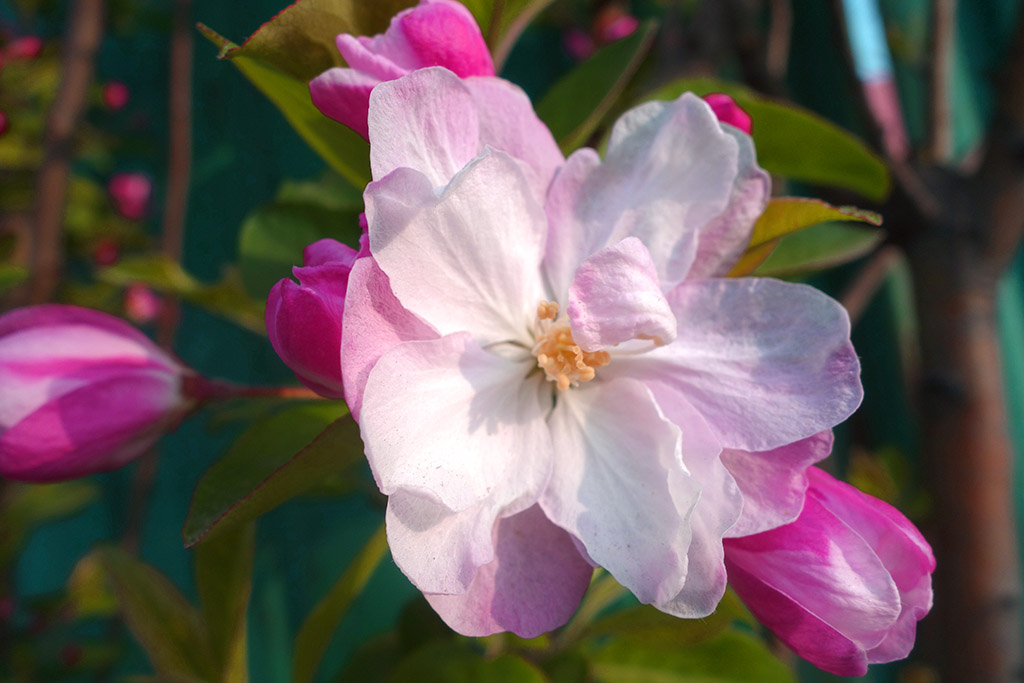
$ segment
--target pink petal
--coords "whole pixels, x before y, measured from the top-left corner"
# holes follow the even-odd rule
[[[555,296],[563,307],[567,304],[568,291],[577,267],[584,259],[607,245],[602,242],[603,237],[589,241],[597,235],[586,230],[578,215],[587,182],[601,165],[601,159],[597,152],[590,148],[582,148],[572,153],[553,179],[544,205],[549,227],[544,262],[545,271]]]
[[[365,196],[372,254],[390,281],[391,288],[403,306],[444,334],[466,330],[483,342],[517,341],[528,348],[533,344],[529,331],[535,317],[537,304],[546,297],[541,283],[540,270],[546,227],[543,211],[534,199],[518,164],[502,152],[490,151],[459,173],[438,197],[428,179],[412,169],[401,169],[368,187]]]
[[[309,82],[311,101],[325,115],[347,126],[368,140],[368,127],[367,123],[370,93],[380,80],[353,69],[333,68],[324,72]]]
[[[165,430],[181,416],[175,410],[180,404],[180,376],[155,369],[129,369],[120,375],[112,374],[105,379],[85,384],[50,399],[12,426],[0,432],[0,474],[11,479],[40,482],[74,478],[119,467],[151,447]]]
[[[565,624],[575,611],[590,582],[592,568],[578,553],[569,534],[550,523],[538,506],[534,506],[523,512],[499,521],[494,529],[494,560],[479,569],[468,591],[461,595],[426,595],[427,599],[448,625],[458,632],[470,636],[483,636],[502,631],[511,631],[523,638],[532,638]]]
[[[689,520],[701,494],[699,484],[684,470],[680,457],[680,430],[663,417],[648,390],[639,382],[623,379],[589,385],[561,393],[549,420],[555,451],[551,480],[540,501],[544,512],[553,522],[581,540],[589,556],[644,602],[657,604],[671,600],[682,588],[686,571],[686,555],[690,542]]]
[[[369,462],[382,492],[388,495],[403,489],[440,503],[452,511],[463,511],[485,499],[504,479],[523,475],[522,458],[525,452],[549,458],[550,438],[544,418],[551,406],[551,391],[539,375],[526,382],[529,362],[514,362],[481,349],[468,333],[458,333],[437,340],[400,343],[382,356],[370,373],[363,397],[360,424]]]
[[[577,270],[569,291],[568,315],[571,322],[574,341],[585,351],[595,351],[637,338],[653,340],[658,346],[672,341],[676,334],[676,320],[659,286],[658,276],[648,251],[638,239],[631,237],[598,252],[582,263]]]
[[[446,0],[432,0],[422,3],[411,11],[397,15],[395,20],[419,63],[416,67],[444,66],[463,78],[474,76],[494,76],[494,67],[489,51],[474,17],[463,4]]]
[[[731,96],[721,93],[710,93],[703,97],[721,122],[728,124],[749,135],[752,130],[752,120],[749,114],[740,107]]]
[[[380,180],[397,168],[412,168],[425,175],[433,187],[445,186],[466,164],[476,157],[480,149],[479,121],[474,99],[466,85],[450,71],[435,67],[414,72],[400,79],[383,83],[373,90],[369,103],[370,159],[373,180]]]
[[[722,454],[722,460],[735,479],[743,496],[743,511],[738,523],[728,531],[728,537],[740,537],[762,532],[794,521],[802,510],[808,485],[807,470],[811,465],[824,459],[831,451],[833,439],[831,431],[825,431],[811,437],[765,452],[751,452],[727,449]]]
[[[726,448],[751,451],[766,451],[812,436],[845,420],[858,406],[863,395],[859,379],[859,362],[849,340],[849,319],[841,305],[812,287],[767,279],[745,278],[741,280],[686,281],[667,296],[679,324],[677,340],[641,356],[620,358],[602,370],[605,376],[628,376],[665,384],[698,409]]]
[[[344,395],[352,416],[359,421],[363,395],[368,376],[380,357],[391,348],[405,341],[435,339],[439,336],[430,326],[404,308],[391,291],[388,279],[372,257],[357,259],[349,277],[344,315],[341,357]]]

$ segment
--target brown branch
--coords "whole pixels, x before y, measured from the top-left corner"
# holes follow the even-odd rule
[[[894,266],[901,258],[900,250],[893,246],[883,246],[874,253],[843,292],[839,300],[847,311],[853,326],[857,323],[877,293],[885,283]]]
[[[956,0],[932,0],[932,17],[929,73],[929,138],[928,151],[932,160],[940,164],[952,162],[953,152],[952,97],[951,92],[953,57],[955,48]]]
[[[161,246],[164,254],[170,261],[181,262],[187,208],[191,161],[192,135],[191,124],[193,43],[192,12],[192,0],[176,0],[174,4],[173,24],[170,51],[169,114],[169,141],[167,183]],[[180,306],[178,300],[168,299],[163,307],[158,324],[157,341],[167,347],[172,346],[180,314]]]
[[[47,119],[43,137],[44,158],[36,179],[33,218],[32,268],[28,291],[29,303],[42,303],[53,299],[60,282],[63,259],[63,223],[75,134],[87,101],[87,94],[93,78],[95,59],[104,31],[104,0],[76,0],[71,9],[63,51],[61,80]]]

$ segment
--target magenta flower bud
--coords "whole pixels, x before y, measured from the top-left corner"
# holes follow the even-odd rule
[[[309,245],[304,252],[304,267],[292,268],[299,285],[287,278],[278,282],[269,293],[265,318],[270,341],[278,355],[304,385],[326,398],[339,399],[343,397],[341,371],[341,347],[342,319],[349,274],[360,252],[334,240],[324,239]]]
[[[724,541],[729,583],[758,619],[800,656],[828,672],[845,676],[864,676],[869,664],[889,662],[906,657],[913,646],[917,622],[930,610],[932,603],[931,575],[936,565],[930,546],[914,525],[895,508],[829,476],[813,466],[807,471],[810,483],[803,511],[795,522],[763,533]]]
[[[125,292],[124,305],[125,313],[128,318],[138,324],[147,324],[152,322],[158,315],[162,307],[162,299],[145,285],[137,283],[130,286]]]
[[[130,99],[130,92],[127,86],[123,83],[119,81],[112,81],[105,84],[102,89],[102,98],[106,106],[111,110],[116,111],[125,107]]]
[[[710,106],[720,122],[729,124],[748,134],[752,132],[752,120],[749,114],[738,105],[733,98],[728,95],[720,93],[712,93],[702,97]]]
[[[108,184],[108,190],[117,212],[129,220],[142,220],[147,215],[152,194],[152,182],[146,173],[118,173],[111,178]]]
[[[584,31],[577,27],[571,27],[563,34],[563,47],[568,55],[577,61],[582,61],[590,57],[593,53],[595,48],[593,39]]]
[[[33,60],[41,55],[43,48],[43,40],[37,36],[23,36],[12,41],[6,48],[5,55],[8,59],[15,60]]]
[[[494,76],[494,66],[487,46],[472,14],[461,3],[450,0],[421,0],[420,4],[394,16],[386,33],[371,37],[342,34],[337,37],[337,46],[350,68],[331,68],[309,83],[313,103],[326,115],[348,126],[364,137],[368,137],[367,117],[370,92],[377,83],[396,79],[417,69],[433,66],[444,66],[462,78],[474,76]]]
[[[10,126],[9,119],[6,113],[2,110],[0,110],[0,136],[2,136],[9,130]]]
[[[0,475],[12,479],[36,482],[64,480],[117,468],[144,453],[164,433],[172,429],[193,406],[182,390],[191,372],[135,328],[121,320],[98,311],[65,305],[44,305],[15,310],[0,317],[0,437]]]

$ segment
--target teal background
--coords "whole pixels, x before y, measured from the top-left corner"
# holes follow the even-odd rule
[[[315,178],[324,167],[269,103],[228,63],[215,60],[215,48],[197,34],[195,45],[193,130],[194,154],[187,223],[185,267],[201,278],[213,281],[235,257],[237,229],[250,209],[271,198],[282,179]],[[300,623],[382,520],[382,512],[368,499],[352,497],[341,500],[303,499],[284,505],[260,521],[255,568],[256,583],[250,611],[250,668],[254,682],[289,680],[291,643]],[[917,449],[908,406],[900,393],[901,345],[913,342],[905,273],[894,275],[854,330],[854,342],[863,360],[866,401],[849,427],[871,448],[893,446],[910,455]],[[162,188],[165,141],[169,2],[143,2],[144,16],[130,33],[112,33],[105,41],[98,67],[99,80],[124,80],[134,95],[127,114],[143,144],[121,161],[124,169],[146,170]],[[142,557],[168,575],[194,599],[190,553],[182,547],[180,531],[196,481],[231,443],[231,430],[210,433],[202,415],[191,418],[162,444],[159,471],[144,523]],[[15,578],[21,596],[41,596],[60,589],[77,559],[99,541],[117,538],[125,527],[125,504],[134,468],[95,477],[105,494],[79,515],[47,526],[32,536],[21,557]],[[962,155],[977,143],[994,102],[990,80],[1012,31],[1018,1],[960,2],[955,93],[956,148]],[[265,339],[186,305],[175,347],[182,360],[205,374],[253,384],[290,382],[291,376]],[[855,126],[854,111],[825,6],[820,0],[794,0],[795,23],[789,86],[794,99],[844,125]],[[925,0],[883,0],[882,7],[912,139],[923,136],[923,58],[928,44]],[[352,647],[391,627],[402,604],[416,593],[388,559],[350,612],[337,635],[323,670],[336,670]],[[1024,437],[1024,260],[1020,254],[1001,284],[999,312],[1008,396],[1019,462]],[[541,27],[526,35],[505,72],[537,97],[568,62],[561,53],[558,33]],[[282,8],[280,0],[251,0],[247,2],[196,2],[194,16],[237,42]],[[819,283],[836,293],[856,269],[846,268]],[[120,671],[146,672],[146,658],[137,649]],[[894,679],[884,668],[870,674],[874,680]],[[808,681],[833,678],[806,669]],[[1017,494],[1018,517],[1024,513],[1024,495]],[[636,7],[639,13],[655,11],[652,3]],[[918,465],[927,468],[927,454],[922,454]]]

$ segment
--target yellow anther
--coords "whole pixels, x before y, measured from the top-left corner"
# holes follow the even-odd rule
[[[533,350],[538,366],[543,369],[549,381],[555,382],[558,389],[564,391],[574,386],[591,381],[595,378],[597,369],[609,364],[611,356],[605,351],[586,352],[574,341],[569,323],[564,319],[551,323],[557,314],[558,306],[553,302],[541,302],[538,306],[537,340]]]

